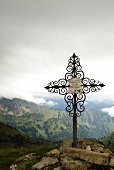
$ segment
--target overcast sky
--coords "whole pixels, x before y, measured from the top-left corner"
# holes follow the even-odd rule
[[[85,77],[92,78],[99,80],[106,85],[97,95],[92,93],[93,96],[100,96],[114,99],[114,76],[113,78],[114,70],[114,0],[0,0],[0,96],[9,97],[7,98],[17,97],[29,100],[34,100],[34,95],[49,94],[44,88],[50,81],[54,81],[64,77],[69,58],[74,53],[79,56],[83,70],[85,74]]]

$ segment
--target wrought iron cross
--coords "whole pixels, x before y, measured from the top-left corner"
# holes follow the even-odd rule
[[[69,112],[69,115],[73,116],[73,147],[77,147],[77,117],[81,116],[81,113],[85,110],[84,103],[84,102],[86,98],[86,94],[90,92],[96,92],[100,90],[101,88],[105,86],[104,84],[99,81],[98,81],[84,77],[84,73],[80,64],[80,60],[78,56],[75,55],[75,52],[70,58],[68,61],[68,65],[66,69],[67,70],[67,74],[66,72],[65,77],[57,81],[52,81],[45,87],[49,92],[54,93],[58,93],[62,95],[65,95],[64,98],[67,104],[66,109],[67,112]]]

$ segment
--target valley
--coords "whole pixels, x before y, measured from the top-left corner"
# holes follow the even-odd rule
[[[12,99],[1,98],[0,101],[0,120],[2,121],[23,133],[35,138],[38,138],[53,142],[62,141],[66,139],[67,138],[71,138],[72,136],[72,117],[69,116],[67,112],[61,109],[61,106],[59,109],[59,104],[54,107],[50,107],[45,105],[40,105],[20,99],[16,98]],[[114,128],[114,121],[113,117],[111,117],[106,113],[101,112],[101,107],[94,103],[90,103],[86,105],[86,108],[81,117],[78,118],[78,137],[85,138],[94,138],[99,139],[109,135],[113,132]],[[102,107],[106,106],[105,102],[103,106],[103,104],[101,105]],[[62,102],[58,101],[60,102],[62,107]],[[63,105],[64,107],[64,102]]]

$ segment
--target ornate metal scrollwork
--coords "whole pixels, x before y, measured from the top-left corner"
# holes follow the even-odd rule
[[[86,94],[90,92],[98,92],[100,90],[102,90],[100,89],[106,85],[103,84],[99,81],[93,80],[95,79],[84,78],[83,80],[82,78],[82,83],[83,93],[87,93]]]
[[[65,79],[68,80],[74,77],[76,77],[82,79],[84,78],[84,72],[82,70],[82,66],[80,64],[80,59],[74,54],[73,54],[68,61],[68,65],[66,69],[67,71],[67,73],[65,75]],[[76,110],[77,116],[81,116],[81,112],[83,112],[85,108],[84,107],[85,95],[83,94],[77,94],[76,101],[75,106],[76,104]],[[70,117],[71,116],[74,114],[72,113],[73,109],[74,102],[73,99],[73,94],[69,94],[65,95],[65,100],[67,104],[66,111],[69,112]]]
[[[79,94],[77,94],[77,103],[76,101],[77,105],[77,115],[78,117],[81,116],[81,111],[82,113],[85,109],[84,104],[85,98],[86,100],[86,95],[83,93]]]
[[[72,116],[73,112],[72,114],[73,108],[73,96],[74,95],[70,94],[67,93],[64,97],[65,100],[67,104],[66,109],[67,112],[69,112],[69,115]]]
[[[84,78],[84,72],[82,70],[82,66],[80,65],[80,61],[79,57],[74,54],[73,54],[68,61],[68,65],[66,69],[67,71],[67,73],[65,75],[65,79],[67,80],[73,78],[71,77],[76,77],[81,79]]]
[[[52,82],[54,81],[52,81],[45,87],[49,92],[54,93],[58,93],[62,95],[65,95],[67,92],[67,86],[68,88],[67,84],[67,80],[66,80],[62,78],[63,79],[61,79],[57,81]]]
[[[86,97],[84,93],[80,94],[77,94],[76,101],[75,106],[76,104],[76,111],[77,117],[81,116],[81,111],[82,113],[85,109],[84,104],[84,100],[85,102]],[[67,112],[69,112],[69,115],[72,116],[73,116],[73,111],[74,107],[73,109],[74,103],[73,94],[66,94],[64,98],[67,104],[66,109]]]
[[[45,87],[49,92],[54,93],[58,93],[65,96],[64,98],[67,104],[66,109],[67,112],[69,112],[69,115],[72,116],[73,114],[74,106],[76,107],[76,111],[77,117],[82,115],[80,114],[85,110],[84,103],[86,97],[85,93],[86,94],[90,92],[96,92],[100,90],[105,85],[103,84],[99,81],[93,80],[95,79],[84,78],[84,72],[82,70],[82,66],[80,65],[80,61],[79,57],[74,54],[73,54],[68,61],[68,65],[66,69],[67,71],[66,75],[65,73],[65,78],[63,78],[57,81],[52,81]],[[74,103],[74,95],[73,93],[71,94],[68,93],[68,87],[70,87],[68,80],[72,79],[73,78],[77,78],[81,79],[81,81],[82,91],[80,93],[74,92],[76,95],[76,103]]]

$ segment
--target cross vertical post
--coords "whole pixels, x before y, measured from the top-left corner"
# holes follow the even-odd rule
[[[99,81],[98,81],[84,77],[84,73],[80,64],[80,60],[78,56],[75,55],[75,52],[70,58],[68,61],[68,65],[66,69],[67,71],[64,78],[60,79],[57,81],[52,81],[45,87],[49,92],[54,93],[58,93],[65,96],[64,97],[64,98],[67,104],[66,109],[67,112],[69,112],[69,115],[73,117],[73,147],[76,148],[77,146],[78,141],[77,134],[77,117],[81,116],[81,113],[85,110],[84,103],[84,102],[86,98],[86,94],[90,92],[97,92],[102,89],[101,88],[105,86],[104,84]]]
[[[73,146],[74,148],[77,147],[77,140],[78,142],[77,135],[77,121],[76,108],[76,94],[75,92],[73,96],[74,100],[73,105],[74,110],[73,119]]]
[[[74,111],[73,116],[73,146],[74,148],[77,147],[77,141],[78,143],[77,134],[77,121],[76,108],[77,107],[76,104],[76,98],[77,96],[75,92],[73,95],[73,107]],[[76,66],[75,55],[73,55],[73,78],[77,77],[76,76]]]

